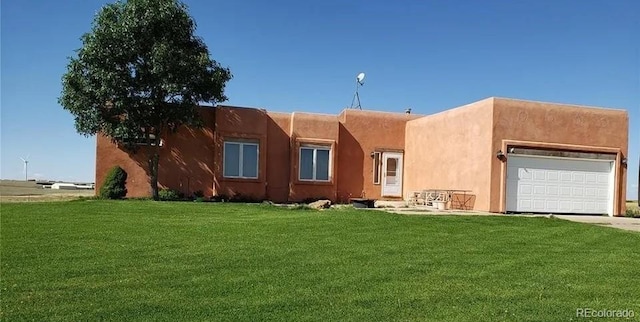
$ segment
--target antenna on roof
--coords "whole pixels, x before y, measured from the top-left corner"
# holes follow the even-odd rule
[[[28,170],[29,156],[28,154],[26,158],[19,157],[23,162],[24,163],[24,167],[25,181],[28,181]]]
[[[364,83],[365,73],[362,72],[357,75],[356,80],[356,89],[354,95],[352,99],[351,107],[349,108],[354,108],[354,103],[358,102],[356,106],[355,104],[355,108],[362,109],[361,106],[359,95],[359,87],[363,85]]]

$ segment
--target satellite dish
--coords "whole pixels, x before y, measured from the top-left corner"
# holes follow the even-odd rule
[[[365,73],[361,72],[357,75],[356,79],[357,83],[356,84],[356,89],[352,100],[351,107],[352,108],[356,107],[361,110],[361,105],[358,91],[359,87],[363,85],[363,81],[365,77]],[[353,104],[357,101],[357,105]]]

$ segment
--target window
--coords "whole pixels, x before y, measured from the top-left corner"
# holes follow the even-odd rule
[[[259,153],[258,144],[249,142],[243,142],[225,141],[223,154],[224,158],[223,163],[223,171],[224,177],[231,178],[241,178],[254,179],[258,178]]]
[[[373,183],[376,184],[380,184],[380,178],[381,170],[380,172],[381,166],[380,168],[381,160],[381,153],[379,152],[374,152],[373,155]]]
[[[300,148],[299,166],[299,179],[306,181],[323,181],[327,182],[330,181],[330,148],[325,146],[304,146]]]
[[[116,137],[116,141],[117,141],[125,145],[136,146],[146,146],[147,144],[147,140],[143,133],[141,134],[127,137],[121,136],[123,137]],[[149,135],[150,142],[150,146],[155,146],[155,141],[156,137],[153,133]],[[159,145],[161,148],[164,144],[164,140],[160,139]]]

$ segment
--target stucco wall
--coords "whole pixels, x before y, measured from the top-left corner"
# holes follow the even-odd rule
[[[213,139],[213,125],[215,121],[215,112],[213,108],[201,108],[201,115],[204,127],[197,129],[182,126],[176,133],[164,136],[165,144],[160,149],[160,156],[158,176],[160,186],[177,190],[188,196],[197,191],[201,191],[207,196],[213,195],[213,156],[214,152]]]
[[[146,170],[147,168],[145,156],[141,153],[131,154],[120,148],[107,137],[99,134],[96,137],[96,166],[95,179],[96,187],[95,191],[97,196],[98,195],[107,174],[110,169],[115,166],[120,166],[127,172],[128,178],[126,184],[128,197],[142,197],[150,195],[150,189],[148,177]]]
[[[406,131],[404,178],[404,194],[406,198],[410,192],[426,189],[451,189],[470,190],[470,206],[477,210],[488,210],[490,205],[491,163],[493,154],[491,148],[492,136],[492,109],[493,99],[487,99],[470,104],[407,122]]]
[[[259,200],[265,198],[266,194],[266,176],[268,152],[268,116],[265,110],[250,108],[226,107],[218,107],[216,110],[216,117],[214,147],[215,151],[212,166],[214,170],[215,186],[214,194],[230,197],[247,198]],[[253,142],[259,142],[259,158],[258,179],[225,178],[223,174],[224,140],[235,140],[233,139],[249,140]]]
[[[290,159],[290,190],[289,201],[301,201],[308,198],[327,198],[333,201],[337,200],[337,183],[339,174],[337,164],[339,154],[337,149],[339,136],[339,124],[338,117],[334,115],[315,114],[295,112],[291,114],[290,132],[292,153]],[[307,143],[327,145],[331,147],[331,180],[328,182],[306,182],[298,180],[299,162],[299,149],[301,145]]]
[[[267,166],[266,170],[267,190],[266,198],[275,202],[284,202],[288,201],[289,195],[290,171],[291,163],[290,151],[291,142],[289,134],[290,129],[291,115],[287,113],[278,113],[268,112],[267,134],[268,138],[267,147]]]
[[[214,110],[210,108],[202,108],[200,110],[204,125],[202,129],[195,129],[184,127],[179,128],[177,132],[163,135],[164,144],[160,149],[158,180],[159,188],[169,188],[177,190],[189,195],[198,190],[209,196],[213,194],[213,172],[212,168],[213,146],[213,136]],[[148,165],[148,158],[145,147],[139,147],[135,152],[113,142],[108,138],[98,134],[96,144],[96,194],[100,188],[109,169],[117,165],[121,166],[128,173],[127,188],[129,197],[145,197],[150,196]]]
[[[339,116],[340,121],[339,134],[340,138],[338,164],[340,176],[338,183],[338,200],[345,202],[350,198],[363,197],[377,199],[381,199],[381,184],[373,184],[373,175],[374,167],[373,160],[370,154],[375,151],[394,150],[404,151],[405,133],[405,128],[407,120],[418,119],[421,115],[382,112],[350,109],[346,109]]]
[[[615,214],[624,213],[626,191],[626,168],[620,165],[620,157],[627,156],[628,144],[628,116],[627,111],[548,103],[499,98],[494,98],[493,117],[493,139],[491,144],[493,153],[504,148],[506,140],[516,141],[529,146],[550,147],[590,152],[611,152],[620,151],[616,163],[616,201]],[[504,177],[505,165],[493,155],[491,166],[491,193],[493,197],[491,201],[490,210],[497,212],[504,211]]]

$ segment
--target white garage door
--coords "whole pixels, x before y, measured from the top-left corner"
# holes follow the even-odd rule
[[[506,205],[507,211],[514,212],[569,213],[588,214],[613,214],[613,161],[609,160],[578,159],[509,155],[507,162],[507,170]]]

